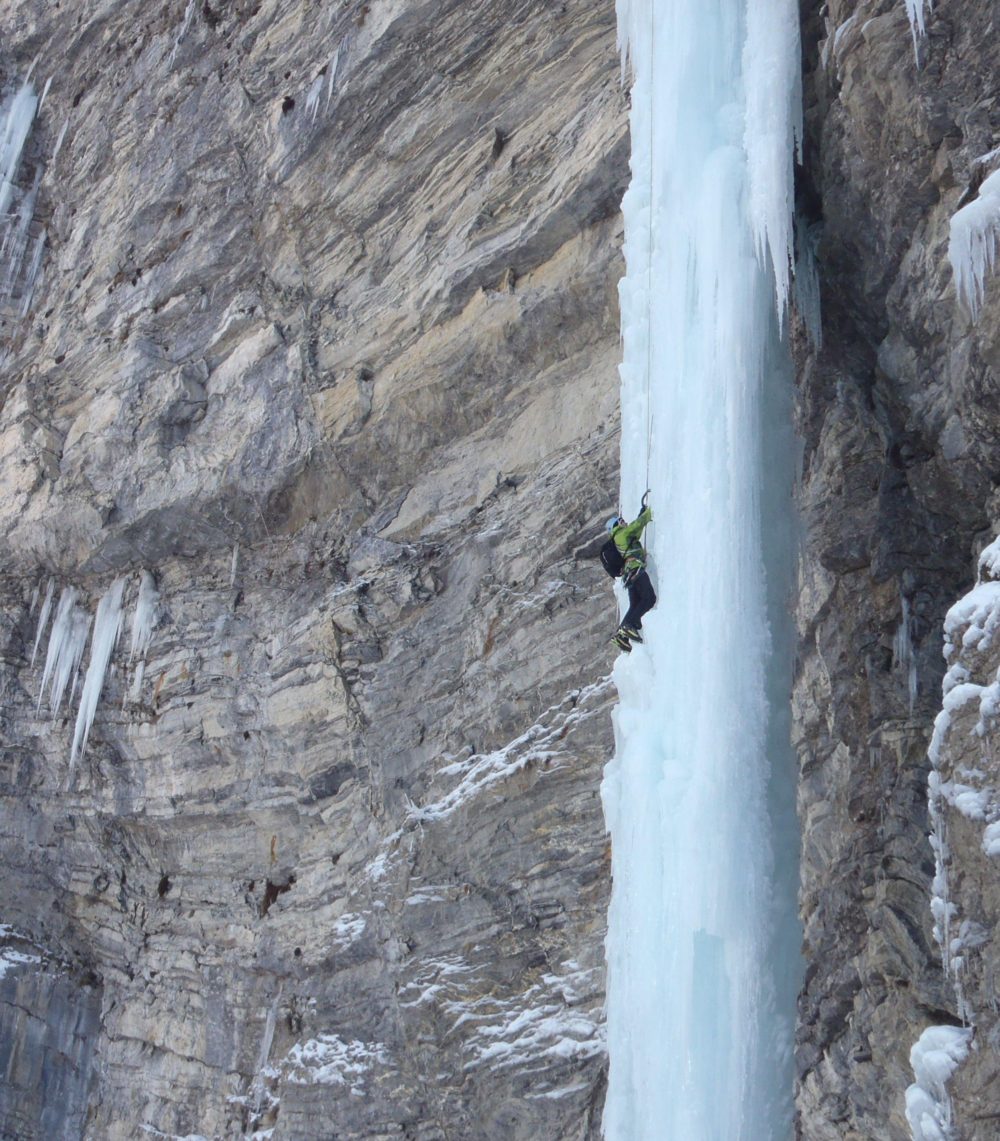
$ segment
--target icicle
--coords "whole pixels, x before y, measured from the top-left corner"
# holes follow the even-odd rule
[[[181,43],[190,26],[196,4],[196,0],[188,0],[182,24],[177,36],[171,53],[168,60],[168,69],[172,67]]]
[[[91,640],[90,656],[81,695],[70,758],[70,769],[74,767],[77,760],[85,751],[110,660],[119,636],[122,622],[122,603],[126,579],[123,575],[114,582],[98,604]]]
[[[339,68],[341,47],[339,45],[331,57],[328,66],[328,76],[326,100],[326,106],[328,109],[334,92],[336,78]]]
[[[913,38],[915,55],[917,55],[919,39],[925,35],[925,9],[929,11],[933,8],[932,0],[905,0],[905,4]]]
[[[37,707],[40,710],[46,686],[55,668],[56,663],[62,651],[62,647],[69,630],[71,620],[70,614],[76,598],[76,588],[66,587],[62,591],[49,637],[47,655],[39,692]],[[36,634],[36,649],[39,638]]]
[[[267,1092],[265,1083],[267,1075],[266,1071],[273,1043],[277,1020],[277,1016],[284,984],[280,983],[274,1000],[266,1015],[264,1029],[260,1046],[256,1070],[251,1087],[251,1105],[255,1114],[259,1113],[263,1105]]]
[[[146,657],[153,630],[157,623],[157,611],[159,596],[153,575],[148,570],[142,570],[140,578],[140,584],[131,626],[131,643],[129,655],[129,663],[139,658],[130,687],[123,687],[122,709],[129,700],[134,704],[139,702],[144,678]]]
[[[230,585],[232,588],[235,584],[238,568],[239,550],[239,545],[235,544],[233,548],[231,564]]]
[[[323,75],[319,74],[315,78],[312,83],[307,94],[305,105],[305,112],[311,116],[311,121],[314,122],[317,116],[321,99],[323,86]]]
[[[917,664],[913,649],[909,599],[901,593],[901,620],[893,642],[894,665],[906,672],[910,714],[912,715],[915,706],[918,690]]]
[[[153,630],[156,624],[159,596],[153,576],[148,570],[142,570],[138,595],[132,619],[129,663],[138,655],[141,659],[145,659]]]
[[[769,0],[747,4],[747,27],[743,55],[747,91],[744,136],[749,182],[749,219],[762,267],[767,270],[765,258],[769,255],[774,274],[779,322],[786,312],[793,255],[792,211],[794,154],[801,156],[802,137],[799,26],[796,0]]]
[[[980,186],[977,198],[957,211],[951,218],[948,254],[954,275],[958,297],[968,308],[971,318],[975,321],[984,298],[986,277],[993,271],[1000,228],[1000,169],[989,175]]]
[[[55,579],[51,576],[48,581],[41,611],[39,616],[30,664],[34,665],[39,645],[51,611],[55,585]],[[38,587],[36,587],[32,605],[32,611],[37,601]]]
[[[37,105],[36,114],[40,113],[52,83],[52,75],[47,79]]]
[[[51,161],[54,162],[62,147],[69,125],[68,116],[64,121],[57,139],[53,152]]]
[[[47,653],[40,686],[37,707],[40,711],[46,687],[50,688],[50,706],[62,698],[62,689],[58,689],[56,679],[63,676],[63,689],[69,672],[68,668],[64,669],[65,662],[72,659],[75,649],[75,625],[77,590],[73,587],[65,587],[61,593],[49,637]]]
[[[52,718],[58,715],[67,688],[72,678],[72,693],[75,694],[76,684],[90,626],[90,620],[82,608],[74,606],[70,618],[70,627],[63,651],[57,664],[53,679],[50,700]]]

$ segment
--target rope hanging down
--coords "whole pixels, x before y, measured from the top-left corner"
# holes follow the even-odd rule
[[[644,486],[648,488],[650,484],[650,468],[653,418],[651,400],[652,346],[653,331],[652,314],[652,260],[654,236],[653,212],[654,178],[654,117],[653,113],[655,86],[655,0],[648,0],[650,15],[650,89],[648,107],[649,129],[649,181],[647,259],[647,331],[646,394],[645,409],[647,421],[646,459]]]

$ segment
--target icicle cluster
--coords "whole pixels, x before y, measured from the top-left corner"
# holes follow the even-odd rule
[[[41,679],[37,705],[40,713],[45,702],[53,719],[58,715],[68,691],[72,702],[76,695],[84,651],[90,633],[90,654],[82,687],[70,755],[70,769],[74,767],[85,751],[110,663],[121,633],[127,577],[123,576],[115,580],[98,604],[92,627],[86,611],[79,602],[77,587],[67,586],[62,590],[49,633],[46,657]],[[130,697],[137,702],[141,689],[147,652],[156,623],[159,596],[152,573],[144,570],[141,574],[131,625],[130,663],[137,661]],[[31,661],[33,665],[51,613],[56,581],[49,578],[38,620]]]
[[[85,750],[110,661],[120,633],[123,611],[122,603],[126,579],[122,577],[116,580],[99,602],[95,617],[88,665],[77,716],[70,758],[71,769]]]
[[[980,187],[978,197],[956,212],[951,219],[948,253],[955,279],[958,296],[967,307],[973,320],[977,318],[985,293],[986,278],[993,270],[1000,231],[1000,169],[987,176]]]
[[[305,111],[310,117],[310,122],[315,122],[320,110],[320,104],[324,103],[323,111],[328,109],[333,95],[339,68],[341,47],[337,47],[325,68],[314,79],[307,93],[305,104]],[[325,104],[323,98],[324,77],[326,81],[326,89]]]
[[[916,1081],[907,1089],[905,1096],[905,1110],[913,1141],[943,1141],[953,1136],[953,1122],[951,1101],[947,1091],[947,1084],[956,1069],[967,1056],[972,1034],[971,1030],[952,1026],[933,1026],[926,1029],[911,1050],[910,1061]]]
[[[932,7],[932,0],[905,0],[906,8],[914,40],[914,47],[916,52],[918,39],[925,34],[925,9],[929,11]]]
[[[31,230],[38,191],[43,171],[41,166],[36,170],[30,190],[19,193],[16,183],[24,148],[31,130],[40,101],[30,81],[26,80],[4,108],[2,135],[0,139],[0,301],[10,302],[21,279],[21,273],[29,246],[28,269],[23,279],[21,316],[26,315],[41,264],[46,235],[44,229],[32,239]]]
[[[747,26],[743,50],[746,96],[744,138],[749,186],[749,221],[755,240],[758,257],[765,270],[768,256],[773,270],[779,321],[783,318],[787,305],[791,278],[794,160],[796,154],[801,161],[802,131],[802,105],[798,9],[795,0],[770,0],[766,3],[749,3],[746,8]]]
[[[72,682],[74,693],[80,664],[89,628],[89,623],[86,614],[77,604],[78,593],[75,587],[67,587],[62,592],[49,638],[48,651],[40,688],[38,706],[40,710],[47,688],[49,697],[49,705],[53,718],[57,715],[68,685]],[[41,634],[42,626],[40,622],[36,643]]]
[[[17,91],[0,108],[0,303],[11,304],[17,298],[20,302],[18,314],[21,319],[27,316],[40,278],[47,238],[47,229],[35,227],[35,208],[45,167],[40,163],[36,169],[30,187],[18,187],[18,180],[24,149],[36,117],[44,102],[52,80],[47,81],[40,97],[34,92],[30,72]],[[60,131],[52,158],[57,156],[64,140],[68,126],[68,119]]]
[[[132,634],[129,660],[130,664],[138,657],[129,697],[134,702],[139,702],[144,676],[146,655],[155,623],[159,596],[152,574],[144,569],[141,573],[138,595],[132,621]]]

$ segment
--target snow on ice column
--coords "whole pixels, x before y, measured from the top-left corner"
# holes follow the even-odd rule
[[[784,616],[790,568],[792,447],[788,354],[780,333],[789,287],[792,175],[799,105],[797,8],[791,0],[618,0],[620,43],[632,75],[632,179],[624,204],[627,275],[620,287],[624,348],[622,379],[622,511],[633,518],[646,485],[656,514],[647,536],[658,606],[644,621],[645,643],[617,661],[616,757],[607,767],[602,793],[612,841],[613,887],[607,944],[610,1074],[603,1128],[607,1141],[781,1141],[792,1134],[792,1040],[799,967],[796,910],[798,836],[794,810],[794,770],[788,740],[791,634]]]

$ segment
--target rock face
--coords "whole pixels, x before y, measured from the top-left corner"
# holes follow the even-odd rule
[[[16,177],[21,194],[40,176],[31,237],[48,230],[40,278],[22,320],[23,289],[3,310],[0,517],[4,543],[0,820],[2,944],[0,1134],[14,1138],[267,1135],[276,1138],[595,1138],[604,1083],[603,944],[609,865],[597,786],[611,747],[608,635],[613,605],[592,544],[617,486],[617,288],[628,143],[612,4],[530,2],[318,5],[292,0],[147,5],[103,2],[72,12],[15,0],[0,11],[0,82],[11,93],[37,55],[34,82],[53,76]],[[85,749],[70,762],[80,688],[52,716],[53,688],[40,689],[61,599],[71,588],[87,621],[109,589],[123,590],[125,620]],[[130,650],[142,571],[156,592],[149,649]]]
[[[617,285],[628,141],[610,1],[310,5],[303,0],[88,4],[85,11],[11,0],[0,11],[0,115],[35,57],[34,85],[53,76],[16,173],[16,206],[38,188],[23,248],[40,251],[39,280],[4,281],[0,331],[0,526],[3,530],[0,797],[0,1067],[0,1135],[20,1138],[262,1135],[277,1138],[596,1138],[603,1092],[603,942],[609,863],[596,787],[611,747],[607,590],[592,554],[617,478]],[[807,963],[798,1034],[799,1135],[807,1141],[906,1141],[910,1048],[926,1027],[971,1022],[973,1048],[950,1082],[954,1117],[968,1141],[995,1137],[997,1052],[994,1016],[993,714],[955,697],[957,685],[992,686],[997,648],[952,621],[947,734],[939,722],[931,816],[927,804],[931,726],[941,706],[941,622],[973,582],[977,552],[997,532],[1000,283],[990,282],[976,321],[958,301],[947,253],[950,219],[997,166],[1000,123],[990,84],[996,13],[975,0],[936,5],[915,44],[902,0],[804,3],[806,149],[799,189],[800,253],[814,244],[822,305],[822,345],[795,323],[802,529],[793,732],[801,763],[802,905]],[[122,593],[125,620],[84,748],[85,655],[74,692],[74,651],[101,600]],[[932,931],[932,887],[948,968]]]
[[[929,898],[935,870],[927,814],[928,742],[941,701],[941,625],[947,610],[973,581],[975,557],[996,521],[1000,286],[993,280],[977,322],[958,301],[947,252],[950,218],[995,166],[1000,123],[990,92],[996,12],[973,2],[935,6],[916,51],[902,2],[831,3],[805,6],[807,147],[798,208],[817,239],[823,313],[823,347],[812,346],[799,329],[799,426],[805,448],[800,497],[804,522],[797,614],[800,638],[793,711],[801,767],[799,800],[803,831],[802,906],[808,969],[800,1006],[798,1104],[803,1139],[909,1139],[903,1094],[913,1079],[908,1054],[924,1027],[959,1022],[960,1003],[933,938]],[[954,1110],[961,1137],[995,1136],[995,1122],[972,1124],[983,1102],[964,1099],[956,1076]],[[979,891],[993,893],[991,864],[979,853],[966,869]],[[980,1076],[996,1072],[995,1043],[979,1038]]]

